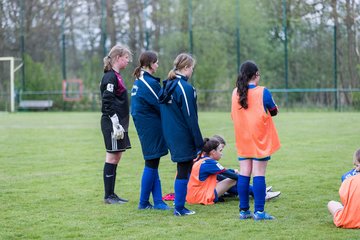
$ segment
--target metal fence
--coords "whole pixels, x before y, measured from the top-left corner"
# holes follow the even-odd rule
[[[291,111],[360,111],[360,89],[340,89],[329,88],[325,89],[270,89],[275,101],[280,108]],[[19,111],[29,110],[19,108],[19,102],[26,100],[49,100],[53,101],[53,106],[47,111],[100,111],[101,101],[99,91],[83,91],[81,100],[73,101],[65,101],[63,98],[63,91],[25,91],[16,93],[16,109]],[[231,105],[231,98],[232,90],[207,90],[197,89],[198,101],[198,107],[199,111],[230,111]],[[0,111],[8,111],[7,103],[0,105]],[[9,99],[5,96],[0,96],[3,99]]]

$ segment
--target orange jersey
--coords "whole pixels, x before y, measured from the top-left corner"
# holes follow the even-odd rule
[[[215,196],[214,190],[215,190],[217,182],[216,175],[216,174],[211,175],[206,178],[206,180],[202,181],[199,178],[200,172],[200,168],[202,163],[209,158],[203,158],[196,162],[193,165],[189,181],[188,183],[186,201],[190,204],[203,204],[205,205],[214,204]]]
[[[339,190],[339,193],[341,201],[344,206],[344,208],[338,211],[334,215],[334,220],[333,218],[334,223],[337,227],[348,228],[360,228],[360,203],[359,205],[360,199],[360,175],[357,175],[344,180]]]
[[[234,125],[236,144],[238,156],[252,158],[263,158],[271,155],[280,148],[280,143],[277,132],[270,113],[264,111],[263,98],[264,87],[259,86],[249,89],[247,98],[248,102],[248,108],[246,109],[242,108],[238,102],[239,97],[237,92],[237,88],[235,88],[232,94],[232,102],[231,115]]]

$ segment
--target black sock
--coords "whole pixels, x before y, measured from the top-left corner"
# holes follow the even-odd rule
[[[115,172],[116,165],[114,164],[106,163],[105,161],[103,172],[104,185],[105,195],[105,199],[109,197],[113,192],[114,188],[112,187],[114,186]]]

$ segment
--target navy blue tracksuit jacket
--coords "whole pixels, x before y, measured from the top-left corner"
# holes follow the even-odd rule
[[[141,77],[135,80],[131,93],[131,113],[138,135],[141,144],[143,155],[145,160],[149,160],[163,156],[167,154],[168,150],[163,136],[161,122],[160,107],[157,96],[161,88],[160,83],[160,79],[151,75],[147,72],[143,70]]]
[[[163,132],[166,142],[171,154],[172,161],[177,162],[184,162],[191,161],[197,157],[197,153],[202,149],[203,144],[203,140],[198,123],[197,104],[196,90],[187,81],[188,79],[184,76],[178,74],[176,79],[170,80],[164,80],[164,85],[159,94],[159,98]]]

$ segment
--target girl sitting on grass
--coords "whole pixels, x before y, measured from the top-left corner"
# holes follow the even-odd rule
[[[204,138],[204,145],[202,151],[197,160],[193,165],[188,186],[186,201],[190,204],[202,204],[206,205],[211,204],[218,202],[218,196],[222,195],[229,189],[236,184],[237,180],[237,170],[234,171],[228,170],[221,165],[218,161],[221,159],[222,155],[223,147],[217,139],[213,138]],[[221,174],[228,177],[222,181],[218,182],[217,181],[216,175]]]
[[[213,204],[222,200],[221,196],[225,193],[235,189],[235,192],[230,192],[237,196],[237,190],[236,185],[238,178],[238,169],[226,169],[218,162],[222,156],[222,152],[226,144],[225,140],[221,136],[215,135],[211,138],[204,138],[204,145],[202,152],[197,160],[195,160],[188,185],[187,202],[191,204],[202,204],[206,205]],[[268,187],[266,195],[266,201],[279,196],[281,192],[270,192],[272,187]],[[252,186],[250,186],[249,192],[252,193]]]
[[[360,206],[359,202],[360,198],[360,174],[356,174],[360,172],[360,148],[354,153],[354,163],[355,167],[354,170],[354,174],[344,174],[343,179],[339,192],[341,202],[333,201],[328,202],[328,210],[332,215],[334,224],[338,227],[345,228],[360,228]]]

